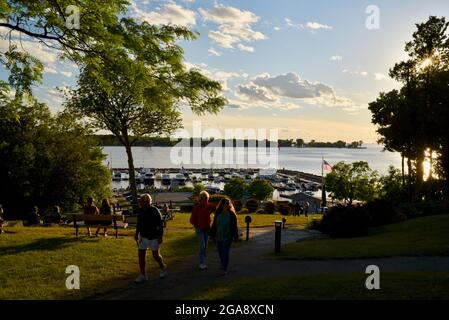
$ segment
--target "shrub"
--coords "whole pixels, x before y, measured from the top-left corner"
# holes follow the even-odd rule
[[[252,213],[256,212],[256,211],[259,207],[259,201],[255,199],[251,199],[246,202],[246,205],[245,205],[249,212]]]
[[[321,231],[322,227],[322,221],[314,218],[314,219],[308,222],[307,223],[305,229],[310,230],[317,230]]]
[[[376,199],[365,204],[364,207],[368,212],[371,219],[371,226],[381,226],[390,224],[405,220],[406,220],[406,216],[402,214],[399,210],[397,210],[392,202],[388,200],[380,199]]]
[[[234,207],[237,212],[241,210],[243,206],[242,201],[238,200],[237,200],[233,201],[233,203]]]
[[[247,215],[249,214],[249,210],[247,208],[243,208],[237,213],[240,215]]]
[[[366,209],[360,206],[347,206],[339,205],[331,208],[323,217],[321,227],[322,232],[336,238],[347,237],[353,237],[366,235],[370,224],[370,217]]]
[[[281,204],[279,207],[279,211],[281,215],[287,215],[287,217],[290,213],[290,209],[291,209],[289,205],[285,204]]]
[[[265,214],[265,210],[261,208],[257,210],[256,213],[257,214]]]
[[[274,214],[275,210],[275,206],[273,202],[271,201],[269,201],[265,203],[265,210],[267,214]]]

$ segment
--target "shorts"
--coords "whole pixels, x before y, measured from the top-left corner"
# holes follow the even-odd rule
[[[138,246],[139,250],[145,250],[150,249],[153,251],[158,251],[160,246],[159,245],[158,239],[149,239],[142,237],[139,234],[138,239]]]

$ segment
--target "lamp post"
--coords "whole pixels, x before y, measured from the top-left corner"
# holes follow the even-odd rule
[[[251,215],[250,217],[249,215],[245,217],[245,221],[247,225],[247,229],[245,230],[247,230],[246,235],[246,241],[249,241],[249,225],[252,221]]]
[[[283,223],[281,220],[276,220],[275,223],[275,252],[278,253],[280,252],[281,248],[281,231]]]

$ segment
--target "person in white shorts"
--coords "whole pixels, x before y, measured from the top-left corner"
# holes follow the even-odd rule
[[[152,205],[152,200],[150,194],[143,194],[141,197],[139,202],[140,206],[138,214],[135,238],[138,246],[138,255],[139,259],[140,275],[136,278],[135,282],[140,283],[147,280],[145,269],[146,259],[146,253],[149,248],[152,252],[152,255],[155,261],[159,264],[160,270],[160,278],[164,278],[167,272],[167,267],[159,251],[163,236],[163,221],[159,209]]]

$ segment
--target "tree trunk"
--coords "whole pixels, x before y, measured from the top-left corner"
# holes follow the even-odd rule
[[[129,180],[130,189],[132,194],[132,207],[134,212],[137,210],[138,206],[137,198],[138,200],[137,187],[135,177],[135,171],[133,161],[133,157],[131,147],[127,133],[124,138],[125,142],[125,147],[127,155],[128,160]]]
[[[409,156],[407,159],[408,177],[408,187],[409,201],[412,201],[413,197],[412,180],[412,168],[411,159]]]
[[[415,194],[415,200],[421,200],[421,195],[423,182],[424,170],[423,166],[424,164],[425,157],[424,150],[422,150],[418,153],[417,164],[416,173]]]
[[[402,181],[402,186],[404,189],[405,185],[405,170],[404,165],[405,167],[404,160],[405,158],[403,154],[401,154],[401,165]]]

